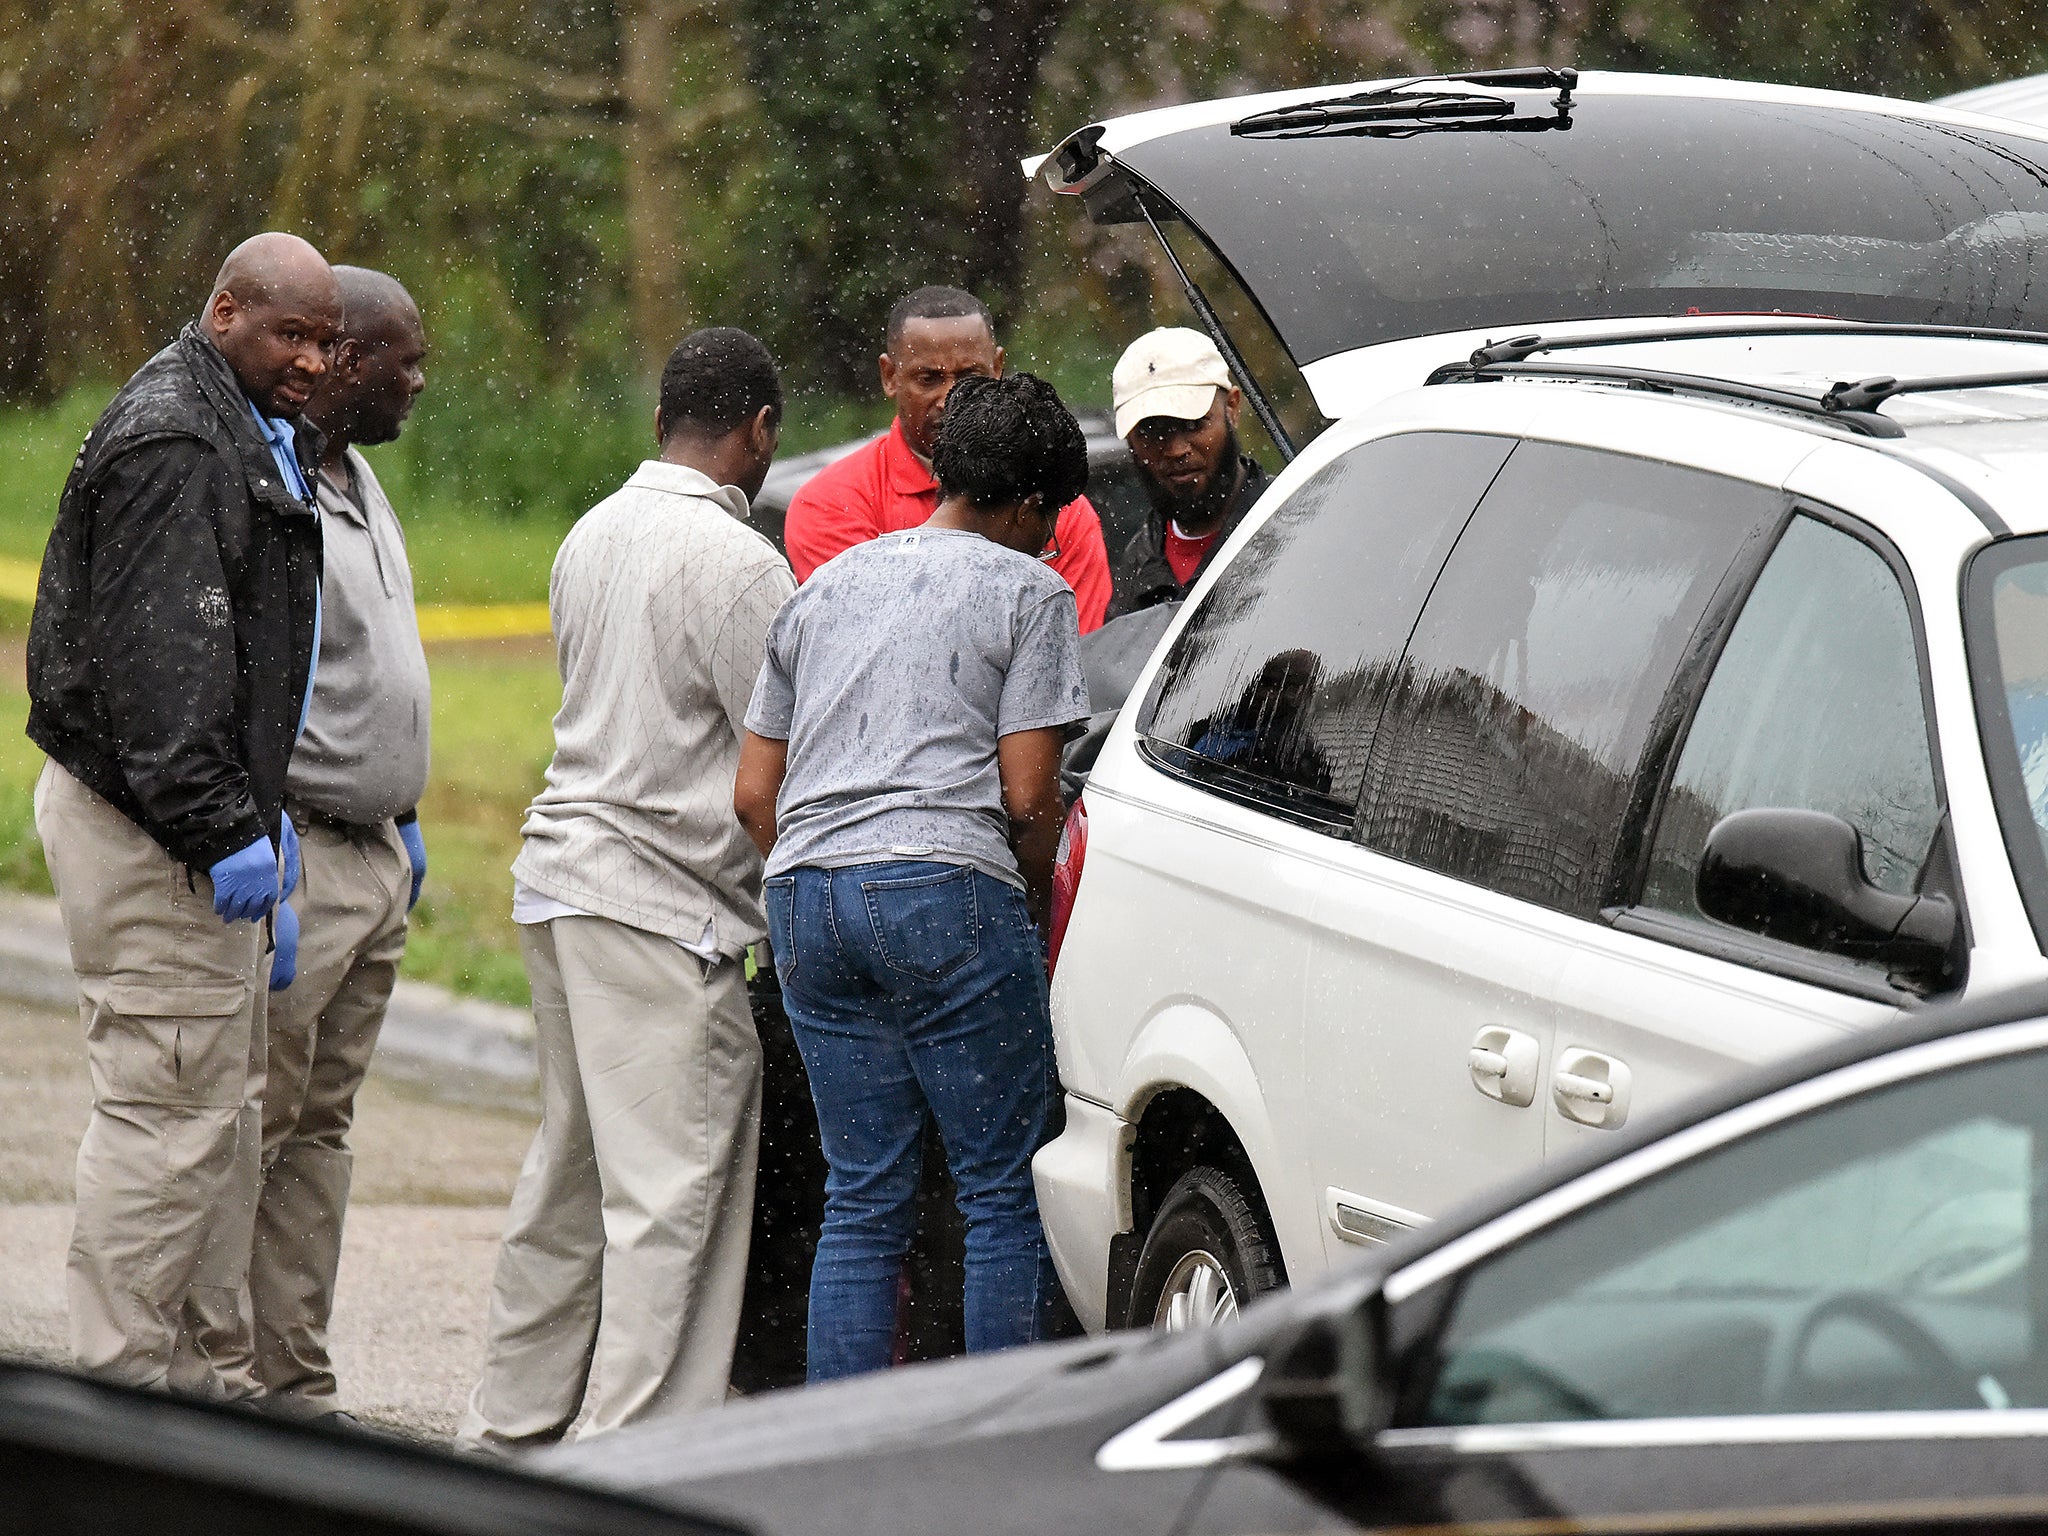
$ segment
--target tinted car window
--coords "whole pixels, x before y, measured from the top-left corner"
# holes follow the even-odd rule
[[[2007,846],[2039,943],[2048,950],[2048,536],[2006,540],[1988,546],[1972,560],[1967,586],[1966,628],[1982,742]]]
[[[1532,443],[1518,449],[1468,525],[1422,614],[1371,754],[1360,824],[1364,842],[1383,853],[1568,912],[1591,916],[1604,902],[1616,845],[1655,717],[1698,622],[1744,540],[1778,512],[1775,492],[1691,470],[1587,450]]]
[[[1792,518],[1731,633],[1688,732],[1658,826],[1642,902],[1654,908],[1698,918],[1694,887],[1705,839],[1721,817],[1757,806],[1814,809],[1841,816],[1862,833],[1866,877],[1895,895],[1913,892],[1941,818],[1911,618],[1901,586],[1884,558],[1863,542],[1812,517]]]
[[[2048,1403],[2048,1339],[2038,1301],[2044,1254],[2033,1214],[2048,1207],[2048,1058],[2034,1054],[1971,1066],[1881,1090],[1776,1127],[1697,1158],[1536,1234],[1469,1271],[1447,1315],[1423,1422],[1455,1424],[1783,1413],[2030,1407]]]
[[[1511,439],[1421,432],[1381,439],[1357,447],[1312,478],[1233,556],[1192,621],[1175,642],[1140,727],[1154,760],[1214,788],[1331,832],[1347,832],[1381,704],[1410,627],[1457,533],[1513,446]]]
[[[1401,137],[1237,138],[1225,123],[1176,133],[1120,151],[1117,158],[1172,199],[1251,289],[1299,364],[1387,339],[1473,328],[1507,336],[1516,325],[1577,318],[1784,310],[1865,319],[2048,328],[2048,284],[2038,280],[2039,254],[2048,231],[2048,142],[1819,104],[1596,94],[1581,99],[1567,133],[1440,132]],[[1542,114],[1548,103],[1531,93],[1518,96],[1520,115]]]

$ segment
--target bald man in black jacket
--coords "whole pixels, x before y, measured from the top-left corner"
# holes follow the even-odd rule
[[[77,1162],[77,1212],[67,1274],[73,1355],[81,1368],[135,1384],[234,1398],[254,1392],[236,1299],[246,1271],[257,1186],[271,915],[290,879],[290,833],[282,811],[286,767],[302,717],[317,641],[321,527],[309,493],[320,457],[317,435],[296,421],[342,327],[342,301],[330,267],[305,241],[273,232],[243,243],[224,264],[204,314],[122,387],[87,437],[66,484],[42,569],[28,649],[29,735],[50,757],[36,791],[36,817],[79,982],[95,1104]]]

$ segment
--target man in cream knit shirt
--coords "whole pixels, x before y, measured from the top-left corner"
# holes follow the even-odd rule
[[[513,1198],[493,1286],[486,1364],[461,1432],[465,1445],[497,1451],[559,1439],[576,1418],[593,1372],[600,1392],[583,1434],[612,1429],[650,1414],[723,1401],[744,1291],[759,1124],[760,1054],[745,989],[742,954],[764,934],[760,857],[730,811],[740,733],[772,620],[795,586],[785,561],[743,520],[775,454],[783,399],[775,369],[762,344],[740,329],[712,328],[686,337],[666,364],[655,425],[661,454],[579,521],[563,543],[551,576],[551,609],[564,695],[546,787],[530,808],[515,873],[514,914],[532,987],[544,1113]]]

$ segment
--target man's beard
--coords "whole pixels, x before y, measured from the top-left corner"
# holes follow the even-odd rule
[[[364,410],[356,421],[350,423],[349,441],[355,446],[371,446],[387,444],[400,438],[408,417],[394,410],[371,408]]]
[[[1141,475],[1153,512],[1160,517],[1176,521],[1184,527],[1199,526],[1221,516],[1234,489],[1241,453],[1238,439],[1233,426],[1227,432],[1222,454],[1214,472],[1193,495],[1182,498],[1149,474]]]

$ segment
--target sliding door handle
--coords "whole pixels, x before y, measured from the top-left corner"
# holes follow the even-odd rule
[[[1502,1026],[1489,1026],[1479,1031],[1468,1052],[1468,1071],[1475,1087],[1486,1096],[1518,1108],[1533,1104],[1537,1085],[1540,1056],[1540,1042],[1527,1033]]]
[[[1633,1073],[1625,1063],[1598,1052],[1575,1047],[1560,1050],[1551,1083],[1553,1101],[1560,1114],[1578,1123],[1605,1129],[1617,1128],[1627,1120]]]

